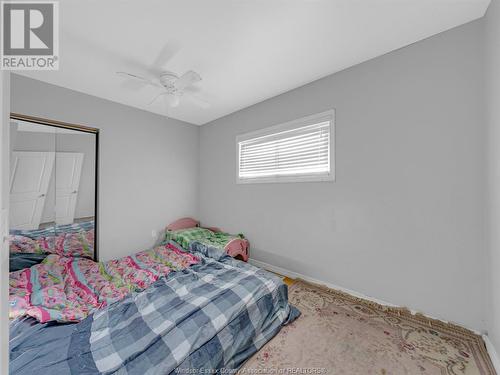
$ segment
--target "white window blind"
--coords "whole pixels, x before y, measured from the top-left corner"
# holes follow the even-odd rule
[[[255,136],[247,135],[238,141],[238,182],[269,182],[292,181],[333,180],[332,166],[331,143],[333,115],[329,112],[327,115],[321,114],[274,127],[258,132]]]

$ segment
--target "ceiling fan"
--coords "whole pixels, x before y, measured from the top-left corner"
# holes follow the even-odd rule
[[[149,104],[153,104],[158,98],[163,97],[168,106],[172,107],[176,107],[179,105],[181,98],[185,98],[191,101],[195,104],[203,108],[209,108],[209,103],[193,94],[197,91],[197,87],[193,85],[202,79],[200,75],[194,71],[191,70],[180,76],[170,71],[164,71],[160,72],[158,78],[154,79],[147,78],[134,74],[121,71],[118,71],[117,74],[128,79],[161,89],[162,91],[151,100]]]

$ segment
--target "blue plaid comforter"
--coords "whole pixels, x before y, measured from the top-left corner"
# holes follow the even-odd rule
[[[11,374],[65,374],[69,373],[82,374],[108,373],[125,374],[167,374],[196,369],[236,369],[280,330],[281,326],[296,318],[301,313],[288,303],[287,287],[278,277],[248,264],[235,260],[217,249],[208,247],[199,243],[193,243],[190,250],[201,258],[201,262],[185,270],[171,273],[167,278],[162,278],[143,292],[132,294],[125,299],[93,314],[78,324],[68,325],[42,325],[28,320],[16,321],[11,324]]]

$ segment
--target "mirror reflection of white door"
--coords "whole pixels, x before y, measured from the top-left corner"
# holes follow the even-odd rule
[[[83,153],[63,152],[57,152],[55,164],[56,197],[56,224],[59,225],[71,224],[74,220],[80,181],[84,155]]]
[[[25,230],[38,229],[40,223],[51,176],[54,164],[55,156],[55,152],[25,152],[13,151],[11,157],[10,196],[10,216],[9,214],[10,226],[13,229],[23,229]]]

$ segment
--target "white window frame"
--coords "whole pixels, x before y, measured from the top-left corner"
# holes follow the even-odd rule
[[[240,135],[236,136],[236,184],[267,183],[282,183],[305,182],[335,182],[335,110],[332,109],[327,111],[315,114],[287,122]],[[240,143],[251,139],[308,126],[320,123],[328,120],[330,124],[329,151],[330,172],[323,174],[306,174],[290,176],[273,176],[265,177],[243,178],[239,178],[240,156]]]

